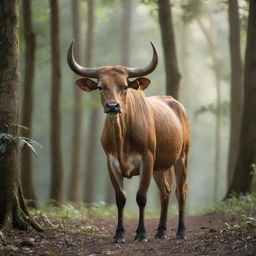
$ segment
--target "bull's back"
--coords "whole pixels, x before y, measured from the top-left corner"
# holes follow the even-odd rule
[[[179,158],[184,147],[187,142],[188,130],[188,122],[186,112],[183,106],[176,100],[169,96],[155,96],[147,98],[152,106],[156,131],[156,153],[154,169],[158,170],[170,168]]]

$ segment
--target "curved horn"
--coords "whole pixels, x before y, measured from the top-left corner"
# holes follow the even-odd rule
[[[73,47],[75,40],[73,40],[69,48],[67,56],[67,61],[69,65],[70,68],[77,74],[84,77],[94,78],[98,78],[98,72],[100,68],[88,68],[80,66],[75,60],[74,57],[73,51]]]
[[[153,56],[151,61],[146,67],[142,68],[131,68],[127,67],[126,69],[128,73],[128,77],[132,78],[134,77],[143,76],[148,74],[152,72],[156,67],[158,63],[158,54],[156,49],[153,43],[150,40],[150,43],[153,49]]]

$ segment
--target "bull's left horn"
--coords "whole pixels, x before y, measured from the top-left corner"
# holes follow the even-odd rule
[[[74,41],[76,40],[73,40],[69,48],[67,56],[67,61],[68,63],[70,68],[77,74],[84,77],[94,78],[98,78],[98,73],[100,68],[89,68],[80,66],[75,60],[74,58],[73,49]]]
[[[151,41],[150,43],[153,49],[153,56],[151,61],[146,67],[142,68],[131,68],[127,67],[126,69],[128,73],[128,77],[132,78],[133,77],[137,77],[146,75],[152,72],[153,72],[156,67],[158,63],[158,54],[156,49],[153,43]]]

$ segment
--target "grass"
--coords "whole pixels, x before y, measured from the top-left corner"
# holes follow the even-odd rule
[[[46,217],[51,220],[59,219],[63,220],[72,219],[77,219],[94,218],[98,217],[103,218],[111,218],[116,215],[116,210],[114,205],[109,206],[104,203],[105,202],[100,202],[98,203],[94,203],[90,206],[83,203],[71,204],[73,203],[63,203],[60,207],[56,207],[50,204],[43,203],[39,203],[39,205],[38,209],[30,209],[31,215],[35,217],[42,216],[42,215]]]
[[[220,212],[224,212],[237,217],[248,216],[254,216],[256,213],[256,194],[247,194],[249,195],[234,196],[224,201],[219,202],[215,207],[215,211]]]

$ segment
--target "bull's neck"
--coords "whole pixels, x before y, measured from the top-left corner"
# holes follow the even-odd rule
[[[123,113],[116,116],[108,115],[106,118],[106,124],[108,128],[108,133],[109,141],[111,141],[110,149],[111,153],[115,155],[120,157],[120,153],[122,156],[124,142],[126,130],[126,127],[124,117],[124,113]]]
[[[146,111],[145,109],[146,101],[143,93],[136,91],[131,90],[127,95],[126,104],[125,108],[118,116],[108,115],[106,118],[105,128],[107,128],[107,134],[108,140],[111,145],[108,145],[110,153],[122,158],[124,152],[124,148],[127,143],[126,139],[130,137],[128,133],[136,131],[136,125],[141,124],[145,118],[142,112]]]

